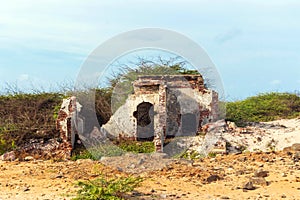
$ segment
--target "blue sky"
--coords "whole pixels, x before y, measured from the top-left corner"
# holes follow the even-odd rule
[[[300,81],[300,2],[296,0],[275,0],[271,1],[249,0],[238,1],[232,0],[223,1],[209,0],[205,1],[153,0],[113,0],[109,1],[45,0],[41,1],[35,0],[13,0],[1,2],[0,10],[0,89],[5,88],[6,83],[16,84],[21,88],[39,87],[47,89],[55,87],[57,83],[67,83],[75,79],[85,59],[95,48],[105,41],[118,34],[135,29],[149,27],[163,28],[173,30],[183,34],[195,41],[206,51],[215,64],[222,78],[227,100],[233,100],[242,99],[262,92],[275,91],[290,92],[299,91]]]

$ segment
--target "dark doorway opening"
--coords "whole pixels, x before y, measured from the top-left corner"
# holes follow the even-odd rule
[[[185,136],[189,136],[196,135],[198,127],[197,119],[196,115],[191,113],[186,113],[188,114],[183,114],[182,117],[182,135]]]
[[[148,102],[143,102],[137,106],[137,110],[133,113],[134,116],[137,120],[137,140],[140,141],[152,141],[154,138],[154,105]]]
[[[176,91],[169,90],[167,94],[167,99],[166,110],[167,114],[166,119],[166,136],[167,138],[171,138],[175,137],[178,132],[180,125],[181,121],[181,111],[180,104],[178,101],[177,96],[175,93]]]

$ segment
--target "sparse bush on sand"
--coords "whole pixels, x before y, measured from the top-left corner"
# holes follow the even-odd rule
[[[79,181],[77,184],[80,188],[77,193],[77,197],[73,199],[76,200],[120,200],[125,199],[126,192],[127,193],[128,193],[132,191],[142,182],[142,178],[136,177],[128,177],[112,178],[110,179],[103,176],[100,176],[100,177],[93,180],[83,181]]]

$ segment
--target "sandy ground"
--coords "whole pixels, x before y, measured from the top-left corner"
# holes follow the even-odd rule
[[[142,155],[128,155],[124,157],[117,157],[113,160],[93,161],[89,160],[67,161],[62,162],[46,161],[12,162],[0,161],[0,200],[9,199],[38,199],[45,200],[71,199],[76,196],[78,188],[75,184],[78,180],[86,180],[95,178],[101,174],[108,177],[133,175],[143,177],[144,181],[133,193],[128,195],[128,199],[234,199],[300,199],[300,151],[296,152],[280,151],[284,148],[300,141],[300,118],[290,120],[279,120],[258,125],[250,128],[248,133],[233,132],[224,134],[223,137],[234,144],[241,144],[247,146],[248,151],[257,151],[251,153],[247,151],[241,154],[219,155],[215,158],[202,158],[194,161],[165,159],[157,157],[149,159]],[[254,177],[259,171],[269,171],[264,177]],[[250,181],[255,185],[251,190],[245,189],[246,185]],[[277,152],[270,152],[271,148]]]
[[[248,153],[237,155],[225,155],[214,158],[207,158],[193,162],[181,160],[174,161],[163,169],[136,174],[143,177],[144,180],[139,188],[131,195],[129,199],[279,199],[283,198],[288,199],[300,199],[300,163],[293,160],[293,155],[289,155],[285,152],[279,152],[277,153]],[[76,193],[77,188],[74,184],[77,180],[91,179],[96,177],[101,173],[111,177],[116,175],[121,176],[129,175],[102,164],[97,161],[83,160],[72,162],[60,162],[42,161],[20,162],[0,162],[0,200],[9,199],[72,199]],[[266,182],[255,184],[255,190],[243,190],[244,186],[254,174],[254,173],[260,170],[268,170],[268,176],[264,178]],[[208,178],[212,175],[217,175],[219,180],[210,182]],[[122,162],[128,164],[130,160]]]

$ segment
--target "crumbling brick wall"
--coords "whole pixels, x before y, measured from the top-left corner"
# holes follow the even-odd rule
[[[118,109],[111,118],[108,123],[102,126],[103,129],[117,138],[121,136],[130,138],[135,137],[137,140],[141,137],[146,137],[138,131],[147,129],[138,127],[140,118],[137,118],[139,105],[146,103],[153,105],[154,113],[152,117],[154,125],[150,123],[154,128],[152,135],[154,135],[154,141],[157,151],[162,151],[163,144],[165,137],[173,137],[194,134],[201,130],[201,126],[205,123],[212,122],[217,119],[217,107],[218,97],[216,92],[205,88],[203,77],[200,75],[175,75],[151,76],[148,75],[144,76],[139,76],[137,80],[133,82],[134,90],[134,94],[130,94],[125,104]],[[194,126],[191,128],[188,126]]]
[[[57,130],[60,132],[60,138],[62,141],[63,146],[65,151],[67,155],[71,156],[72,150],[74,148],[75,142],[75,138],[78,133],[78,123],[80,119],[79,120],[78,113],[78,108],[80,111],[80,104],[76,101],[76,97],[73,96],[71,97],[63,100],[63,102],[60,109],[58,113],[58,117],[56,123]]]

